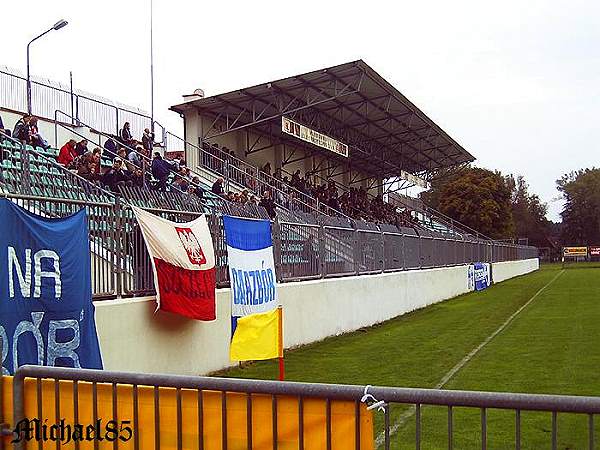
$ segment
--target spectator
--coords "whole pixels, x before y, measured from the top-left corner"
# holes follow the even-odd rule
[[[129,175],[129,179],[131,182],[133,186],[137,187],[142,188],[145,186],[145,182],[144,173],[141,168],[133,167],[133,171],[128,174]]]
[[[268,214],[271,219],[274,219],[276,215],[276,210],[275,205],[272,199],[270,190],[266,190],[263,195],[258,205],[264,207]]]
[[[113,165],[101,178],[102,183],[109,188],[112,192],[119,192],[119,186],[123,186],[128,184],[129,178],[124,172],[122,166],[122,161],[120,157],[115,157],[113,161]]]
[[[107,151],[111,160],[114,159],[115,156],[117,152],[117,147],[116,143],[112,138],[108,138],[104,143],[104,147]]]
[[[193,193],[199,197],[201,199],[205,198],[204,197],[204,190],[200,184],[200,178],[196,176],[192,179],[192,183],[188,186],[188,192]]]
[[[267,175],[271,176],[271,167],[270,162],[267,162],[261,169],[261,171]]]
[[[144,150],[142,146],[138,145],[137,147],[136,145],[136,150],[131,150],[127,156],[127,160],[137,167],[142,169],[142,157],[140,153],[144,154],[140,150]]]
[[[125,122],[123,127],[120,131],[119,135],[120,139],[123,144],[131,147],[135,144],[130,130],[130,124],[129,122]]]
[[[87,159],[80,164],[77,170],[77,174],[81,177],[90,181],[95,181],[100,179],[99,168],[99,164],[93,159],[89,158],[91,159]]]
[[[220,176],[215,182],[212,187],[212,192],[217,195],[222,196],[223,196],[224,192],[223,185],[224,179]]]
[[[151,132],[147,127],[144,131],[142,138],[142,145],[144,149],[150,153],[153,151],[155,135],[153,132]]]
[[[159,152],[155,152],[151,168],[152,175],[158,180],[157,189],[162,191],[166,191],[166,187],[167,183],[172,167],[170,163],[162,158]]]
[[[28,124],[28,128],[29,128],[28,132],[29,134],[28,138],[27,143],[35,147],[41,147],[46,150],[46,149],[51,148],[47,141],[43,138],[39,132],[37,124],[38,124],[38,119],[35,117],[30,117]]]
[[[183,192],[187,192],[189,184],[187,176],[187,169],[184,165],[177,173],[173,182],[173,185]]]
[[[88,142],[87,139],[82,139],[76,146],[76,151],[79,156],[83,155],[88,152],[88,150],[87,146]]]
[[[76,157],[78,156],[76,150],[76,144],[77,144],[75,140],[71,139],[61,148],[57,157],[57,162],[67,168],[71,168]]]
[[[29,123],[31,116],[25,115],[18,120],[15,125],[13,131],[12,136],[23,143],[27,143],[29,139]]]

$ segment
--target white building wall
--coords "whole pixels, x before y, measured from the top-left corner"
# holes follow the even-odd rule
[[[284,344],[286,348],[302,345],[378,323],[467,292],[467,265],[454,267],[406,271],[394,273],[280,284],[279,293],[284,310]],[[156,304],[153,297],[96,302],[96,322],[106,369],[141,372],[172,373],[195,375],[204,374],[233,365],[228,356],[230,333],[230,289],[218,289],[217,294],[217,320],[209,323],[191,320],[172,314],[154,311]],[[537,260],[494,264],[493,273],[504,279],[538,269]]]
[[[512,262],[506,262],[494,263],[492,270],[493,282],[500,282],[510,278],[528,273],[539,269],[539,258],[525,260]]]

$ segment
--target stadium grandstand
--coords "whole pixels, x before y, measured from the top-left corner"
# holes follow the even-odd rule
[[[220,218],[223,213],[273,219],[279,281],[363,274],[461,264],[474,261],[506,261],[536,257],[536,248],[496,242],[395,190],[415,185],[425,187],[441,170],[470,163],[475,158],[362,60],[204,98],[200,91],[185,97],[186,101],[170,108],[184,118],[184,139],[174,135],[142,111],[38,78],[32,83],[33,119],[25,117],[25,78],[5,67],[0,72],[5,130],[2,135],[2,195],[49,217],[66,215],[85,205],[90,210],[90,239],[93,253],[94,293],[97,298],[151,293],[154,289],[149,258],[129,206],[139,206],[176,221],[185,221],[204,213],[210,217],[218,263],[217,278],[220,285],[228,284],[227,259]]]

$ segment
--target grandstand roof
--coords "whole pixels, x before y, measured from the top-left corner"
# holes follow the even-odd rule
[[[246,128],[256,129],[287,141],[294,139],[281,134],[281,117],[285,116],[347,144],[349,148],[350,163],[366,171],[386,178],[398,176],[401,169],[411,173],[430,173],[438,169],[473,161],[474,157],[446,133],[394,87],[362,60],[340,65],[253,86],[172,106],[171,110],[181,113],[194,111],[220,119],[225,123],[225,129],[202,137],[206,139]],[[331,158],[344,158],[316,147],[312,151],[326,154]]]

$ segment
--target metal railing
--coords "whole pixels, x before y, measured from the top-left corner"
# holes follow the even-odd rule
[[[207,144],[205,148],[188,142],[167,131],[167,147],[171,149],[183,147],[182,151],[194,150],[198,155],[200,163],[196,169],[206,169],[214,174],[209,181],[213,181],[219,176],[223,177],[227,189],[248,190],[261,197],[266,191],[271,191],[275,202],[280,206],[292,211],[298,211],[348,218],[345,214],[328,206],[312,196],[300,191],[279,179],[262,171],[257,167],[227,153],[218,147]]]
[[[145,128],[154,129],[156,134],[164,141],[166,129],[156,121],[152,122],[152,118],[142,110],[130,108],[71,88],[62,84],[35,77],[31,79],[32,93],[32,114],[45,119],[54,120],[54,111],[58,109],[71,112],[71,125],[78,126],[84,122],[95,124],[93,129],[117,135],[125,122],[129,122],[133,136],[141,136]],[[3,95],[2,107],[16,111],[27,112],[27,78],[5,67],[0,70],[0,91]]]
[[[207,214],[215,248],[218,286],[224,286],[228,284],[227,255],[222,222],[222,214],[262,218],[268,218],[265,209],[252,205],[243,205],[221,201],[210,206],[198,201],[197,207],[184,198],[175,198],[176,194],[151,191],[138,192],[139,198],[129,194],[126,200],[79,177],[30,147],[20,144],[20,148],[13,145],[3,162],[4,187],[2,195],[37,214],[60,217],[70,214],[82,207],[88,208],[90,232],[90,245],[94,282],[93,293],[96,298],[136,295],[154,292],[153,273],[143,240],[129,206],[131,202],[175,222],[186,222],[203,213]],[[537,248],[478,239],[468,235],[442,234],[357,221],[352,222],[337,218],[306,214],[299,221],[294,214],[282,213],[273,222],[273,236],[277,278],[280,282],[341,276],[371,274],[403,270],[450,266],[476,262],[495,262],[537,258]],[[140,203],[132,202],[135,197]]]
[[[594,419],[600,412],[600,397],[407,388],[250,380],[153,374],[145,374],[34,366],[23,366],[17,370],[13,380],[13,424],[27,418],[26,411],[40,415],[44,412],[42,393],[43,382],[49,387],[45,391],[55,408],[45,409],[49,423],[71,415],[77,422],[79,410],[92,409],[97,420],[100,401],[112,403],[112,408],[104,409],[104,420],[131,420],[134,447],[139,449],[142,436],[139,429],[142,418],[140,400],[142,389],[151,389],[148,408],[154,409],[153,414],[146,414],[154,431],[154,448],[160,448],[166,421],[171,424],[169,448],[183,448],[184,423],[189,424],[184,413],[184,394],[195,427],[185,430],[202,449],[209,438],[215,448],[230,448],[235,430],[245,429],[243,437],[236,440],[238,448],[251,448],[256,427],[254,416],[254,398],[267,396],[269,421],[260,424],[271,438],[267,448],[277,449],[279,445],[294,443],[294,448],[302,448],[310,432],[308,416],[314,422],[316,415],[307,416],[306,407],[311,400],[322,400],[324,404],[319,417],[323,418],[323,441],[316,444],[318,448],[340,448],[333,429],[334,419],[332,406],[337,402],[348,402],[351,424],[346,423],[346,436],[355,450],[377,448],[388,450],[400,444],[401,448],[455,448],[462,448],[457,441],[467,441],[469,448],[477,447],[484,450],[501,439],[501,448],[557,448],[561,437],[579,442],[575,448],[594,449],[596,438]],[[292,399],[294,427],[281,436],[277,429],[285,423],[283,411],[277,407],[285,399]],[[548,432],[533,434],[529,414],[543,414],[549,419]],[[207,392],[214,393],[218,408],[209,418],[203,404]],[[368,404],[374,418],[370,431],[362,424],[366,406],[363,402]],[[567,416],[572,420],[579,420],[581,426],[559,429],[559,420]],[[222,425],[211,434],[203,424],[217,416]],[[229,404],[235,394],[242,395],[242,411],[235,412]],[[514,413],[510,419],[498,422],[498,414]],[[165,400],[172,408],[163,411],[159,408]],[[25,448],[25,441],[21,439],[16,448]],[[132,417],[122,417],[124,407]],[[171,388],[170,401],[164,388]],[[234,413],[239,420],[231,420]]]

